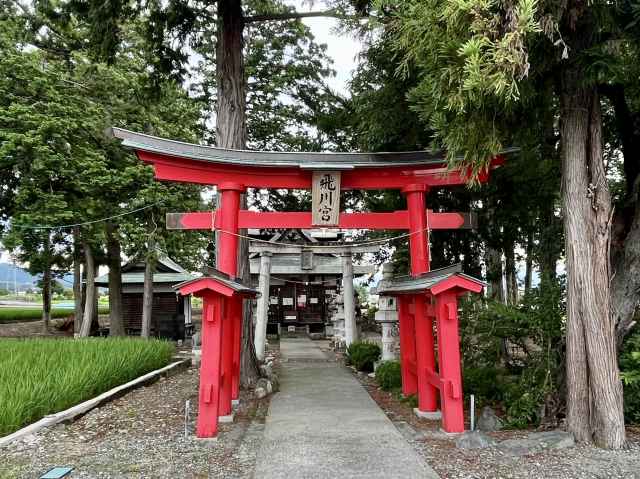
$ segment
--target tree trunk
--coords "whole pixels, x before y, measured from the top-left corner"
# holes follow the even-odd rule
[[[626,194],[622,203],[615,213],[613,225],[611,252],[613,271],[611,286],[612,306],[616,328],[617,343],[619,349],[625,337],[635,324],[635,316],[640,305],[640,135],[640,114],[631,111],[627,102],[625,88],[621,85],[601,85],[600,88],[609,99],[614,108],[617,132],[621,142],[624,160],[624,171],[626,183]]]
[[[74,227],[73,232],[73,248],[74,278],[73,282],[74,304],[74,334],[79,334],[81,326],[83,313],[82,294],[82,276],[81,272],[82,256],[82,252],[79,227]]]
[[[622,394],[622,386],[618,371],[614,330],[610,308],[609,269],[609,246],[611,226],[611,200],[603,164],[601,138],[602,125],[599,99],[595,89],[581,86],[585,74],[575,61],[563,71],[561,90],[562,194],[564,215],[567,279],[567,416],[568,428],[579,442],[595,442],[599,447],[622,448],[625,442]]]
[[[246,128],[246,84],[243,53],[243,38],[244,22],[241,0],[218,0],[218,26],[216,55],[217,99],[217,109],[216,140],[217,146],[224,148],[241,149],[246,148],[247,133]]]
[[[532,286],[533,253],[534,248],[534,244],[533,231],[529,230],[527,233],[527,240],[525,250],[526,255],[525,268],[524,291],[525,295],[529,294],[531,290]]]
[[[558,237],[562,232],[558,232],[557,224],[558,220],[555,213],[555,206],[552,200],[547,204],[542,206],[541,213],[541,218],[540,241],[538,259],[540,268],[541,284],[543,285],[557,280],[557,265],[559,252],[559,248],[557,247]]]
[[[515,256],[515,246],[513,242],[509,242],[505,248],[505,267],[506,289],[506,303],[514,305],[518,303],[518,291]]]
[[[122,291],[121,254],[121,248],[119,236],[119,230],[116,224],[108,222],[106,226],[107,259],[109,270],[109,305],[110,309],[109,313],[110,323],[109,336],[124,336],[125,332],[123,318]]]
[[[49,332],[49,328],[51,317],[51,280],[52,282],[51,273],[51,235],[49,231],[45,232],[44,249],[44,254],[45,258],[43,271],[42,294],[43,307],[42,312],[43,328],[45,333]]]
[[[149,245],[149,249],[146,260],[144,274],[143,297],[143,307],[142,318],[141,337],[145,338],[149,338],[151,334],[151,325],[153,309],[153,274],[156,266],[155,247],[155,242],[150,240]]]
[[[217,99],[218,103],[216,140],[218,147],[238,149],[246,148],[247,135],[246,126],[246,84],[243,53],[243,41],[244,19],[240,0],[218,0],[218,27],[216,56],[217,74]],[[259,376],[259,372],[253,337],[251,301],[245,301],[243,309],[243,324],[241,366],[241,386],[246,387],[253,385]],[[239,275],[242,281],[249,285],[250,280],[248,246],[248,242],[241,238],[238,259],[240,268]],[[242,195],[241,208],[246,208],[246,195]]]
[[[85,255],[85,273],[86,279],[85,292],[85,304],[83,318],[79,335],[81,337],[87,337],[90,335],[92,324],[94,317],[94,305],[96,300],[97,294],[95,283],[95,266],[93,253],[90,244],[83,240],[83,248]]]
[[[484,257],[486,272],[486,280],[489,284],[488,293],[489,298],[500,302],[504,302],[505,298],[503,287],[503,275],[502,254],[500,249],[496,248],[495,241],[490,238],[485,244],[485,250]],[[495,213],[495,206],[488,203],[492,200],[488,199],[487,211],[486,214],[489,231],[493,237],[498,228],[494,221]]]
[[[612,253],[613,275],[611,283],[611,299],[613,319],[616,329],[616,342],[619,349],[622,345],[623,340],[636,323],[635,318],[638,310],[640,298],[640,208],[636,206],[635,213],[631,228],[625,237],[623,243],[616,248],[616,252]]]

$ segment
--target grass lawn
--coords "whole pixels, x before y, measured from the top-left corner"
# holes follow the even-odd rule
[[[42,316],[42,308],[24,307],[0,307],[0,323],[15,322],[40,320]],[[73,314],[73,309],[69,309],[55,308],[55,305],[51,311],[51,315],[52,319],[59,318],[64,318]],[[99,314],[109,314],[109,308],[108,307],[99,306]]]
[[[46,415],[58,412],[97,395],[146,373],[164,366],[169,363],[174,352],[174,345],[165,341],[134,338],[86,338],[82,339],[0,339],[0,437],[8,434],[40,419]]]

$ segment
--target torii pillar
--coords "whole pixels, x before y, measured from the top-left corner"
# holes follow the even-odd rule
[[[419,403],[416,413],[421,417],[437,419],[441,416],[438,410],[438,390],[428,382],[427,371],[435,371],[435,356],[432,318],[425,314],[426,304],[423,296],[399,297],[399,320],[401,343],[401,363],[403,382],[403,391],[405,395],[417,394]],[[429,228],[426,209],[426,195],[429,189],[424,185],[410,185],[401,190],[406,198],[409,215],[409,240],[411,264],[411,275],[415,277],[428,272],[430,268],[429,241]]]
[[[224,378],[220,387],[220,403],[219,416],[228,417],[232,414],[232,401],[239,399],[240,360],[241,356],[243,303],[242,298],[238,297],[232,301],[222,326],[222,336],[228,340],[223,341],[221,353],[221,369]],[[222,182],[217,187],[220,197],[221,227],[218,232],[216,262],[217,269],[233,278],[238,278],[238,269],[239,235],[238,222],[240,206],[240,196],[246,189],[242,184],[230,182]],[[208,354],[216,354],[214,350],[210,349]]]

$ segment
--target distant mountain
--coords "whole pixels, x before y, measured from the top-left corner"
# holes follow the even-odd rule
[[[13,291],[14,287],[14,275],[15,277],[15,284],[20,292],[35,286],[40,276],[36,275],[32,275],[27,271],[10,263],[0,262],[0,288],[5,288]],[[73,275],[66,275],[61,279],[57,279],[62,283],[65,288],[71,288],[73,281]]]

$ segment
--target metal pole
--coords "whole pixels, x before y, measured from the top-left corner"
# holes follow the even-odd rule
[[[470,394],[470,427],[471,431],[475,431],[475,398],[474,394]]]

